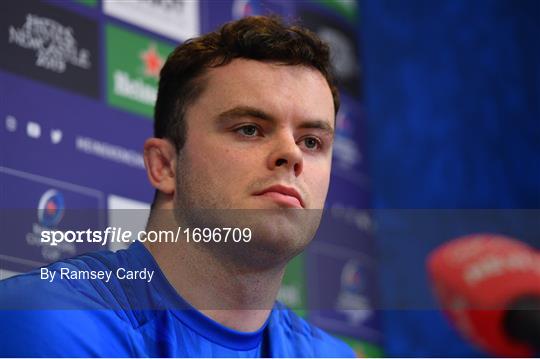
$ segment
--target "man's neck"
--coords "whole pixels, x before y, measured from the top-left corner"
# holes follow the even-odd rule
[[[175,243],[144,243],[153,256],[167,279],[181,296],[185,300],[204,314],[219,323],[232,329],[244,332],[252,332],[261,328],[266,321],[275,302],[284,272],[284,265],[266,269],[250,268],[219,255],[218,248],[209,249],[203,247],[206,243],[190,243],[180,240]],[[159,229],[149,226],[147,230]]]

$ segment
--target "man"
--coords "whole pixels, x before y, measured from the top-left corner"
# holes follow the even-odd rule
[[[132,244],[129,249],[117,252],[94,253],[55,263],[45,269],[50,277],[63,271],[152,273],[150,280],[110,277],[86,280],[67,279],[43,281],[36,272],[6,280],[0,287],[2,310],[16,303],[19,310],[3,310],[0,354],[11,356],[153,356],[324,357],[354,356],[350,348],[304,321],[275,301],[286,264],[309,243],[318,227],[329,184],[335,116],[339,106],[338,94],[330,76],[328,47],[306,29],[284,25],[276,18],[252,17],[227,24],[218,31],[186,42],[171,54],[161,72],[155,115],[155,137],[145,141],[144,155],[149,181],[157,189],[146,231],[174,231],[183,237],[174,243],[143,241]],[[210,227],[212,235],[205,241],[196,241],[195,231]],[[237,235],[234,240],[223,240],[228,228]]]

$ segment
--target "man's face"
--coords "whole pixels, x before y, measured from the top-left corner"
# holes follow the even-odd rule
[[[288,237],[287,226],[291,227],[291,236],[298,236],[299,229],[311,238],[318,226],[319,218],[315,223],[297,218],[323,208],[329,184],[334,126],[334,108],[332,95],[325,77],[317,70],[302,66],[288,66],[242,59],[237,59],[226,65],[208,70],[205,89],[201,95],[186,111],[187,139],[178,157],[175,207],[181,213],[194,209],[240,209],[252,213],[262,213],[252,210],[267,209],[290,213],[273,224],[284,230],[277,235]],[[314,228],[293,228],[306,226]]]

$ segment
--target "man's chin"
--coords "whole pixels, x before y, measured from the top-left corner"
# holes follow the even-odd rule
[[[304,249],[310,242],[314,236],[319,226],[322,212],[321,210],[309,210],[285,208],[257,208],[255,209],[229,210],[221,214],[226,223],[232,227],[249,229],[251,233],[251,240],[246,243],[238,243],[230,248],[243,254],[239,256],[254,266],[268,267],[279,263],[285,263]]]
[[[286,264],[292,258],[304,250],[311,240],[312,236],[299,227],[290,223],[282,223],[279,227],[275,225],[266,223],[260,224],[252,224],[251,227],[253,234],[252,240],[248,243],[242,243],[241,248],[237,248],[237,253],[243,253],[242,257],[246,265],[253,267],[268,268]]]
[[[253,234],[254,241],[260,240],[262,246],[275,247],[277,251],[292,252],[303,249],[311,240],[314,236],[319,226],[321,215],[321,211],[317,211],[279,208],[275,209],[257,210],[249,219],[249,224]]]
[[[192,227],[207,228],[229,228],[229,239],[226,244],[222,241],[225,231],[221,231],[222,235],[220,243],[207,243],[207,247],[217,249],[221,254],[229,253],[230,259],[243,260],[245,265],[266,267],[287,261],[304,249],[310,242],[319,226],[323,210],[311,210],[291,208],[284,208],[274,205],[262,209],[258,202],[258,207],[245,209],[191,209],[184,212],[184,219],[188,220],[186,224]],[[248,230],[250,234],[250,241],[230,242],[239,233],[245,234]],[[242,234],[243,239],[247,238]]]

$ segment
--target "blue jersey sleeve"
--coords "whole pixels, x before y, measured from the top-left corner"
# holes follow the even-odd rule
[[[0,282],[0,357],[94,357],[101,356],[118,357],[144,354],[136,350],[133,340],[137,335],[122,311],[108,309],[104,300],[91,281],[57,281],[52,283],[41,278],[39,271],[17,276]],[[68,265],[63,263],[63,268]],[[56,270],[52,265],[51,270]]]

